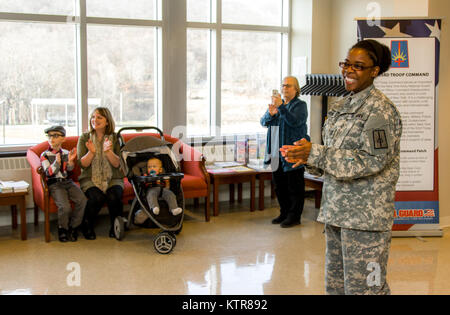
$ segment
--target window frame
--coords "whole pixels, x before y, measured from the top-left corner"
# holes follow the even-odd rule
[[[222,84],[221,80],[222,72],[221,64],[222,56],[222,32],[225,30],[255,32],[265,32],[280,33],[281,39],[280,52],[281,60],[280,79],[286,76],[290,73],[291,63],[291,14],[292,0],[282,0],[282,7],[281,26],[254,25],[248,24],[236,24],[222,23],[222,0],[210,0],[210,22],[196,22],[186,21],[186,29],[206,29],[210,31],[210,50],[211,62],[209,72],[210,81],[209,83],[210,89],[209,93],[210,105],[210,115],[209,126],[210,134],[204,136],[211,137],[226,136],[221,133],[221,105],[222,99],[221,90]]]
[[[162,11],[162,0],[153,0],[155,9],[155,16],[153,20],[120,18],[94,17],[86,15],[86,0],[74,0],[75,7],[74,11],[75,15],[66,15],[23,13],[0,12],[0,22],[7,22],[55,24],[73,24],[75,27],[75,50],[76,84],[75,89],[77,113],[77,135],[88,129],[88,84],[87,39],[87,25],[98,25],[148,27],[156,28],[156,46],[161,45],[161,35],[163,26]],[[161,114],[162,103],[161,88],[162,83],[160,67],[162,50],[158,47],[155,47],[155,80],[155,105],[157,120],[160,122],[158,118]],[[0,145],[0,152],[10,152],[25,151],[35,143],[30,144]],[[159,122],[157,127],[162,127]]]
[[[291,16],[292,0],[282,0],[282,21],[281,26],[234,24],[222,23],[222,0],[210,0],[211,22],[187,22],[186,0],[154,0],[155,10],[155,16],[154,20],[98,17],[86,16],[86,0],[74,0],[75,6],[75,15],[61,15],[0,12],[0,21],[15,22],[56,23],[73,24],[76,28],[76,85],[75,90],[77,109],[77,116],[78,136],[84,130],[88,130],[88,109],[87,24],[98,25],[152,27],[156,28],[155,67],[155,107],[158,127],[166,133],[171,133],[178,126],[186,126],[187,120],[187,110],[186,41],[187,29],[206,29],[210,31],[210,99],[210,119],[209,124],[210,134],[202,137],[206,139],[221,136],[221,88],[222,30],[269,32],[280,33],[282,43],[281,47],[282,65],[280,72],[280,78],[290,74],[291,64]],[[30,144],[0,145],[0,153],[25,151],[35,143]],[[171,87],[174,83],[178,93],[173,93]],[[188,139],[188,135],[184,134],[182,139]],[[178,70],[174,71],[174,62]]]

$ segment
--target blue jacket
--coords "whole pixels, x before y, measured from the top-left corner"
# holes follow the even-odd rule
[[[284,158],[280,155],[279,149],[284,145],[293,145],[294,142],[304,138],[310,141],[310,138],[307,134],[307,126],[306,124],[308,112],[306,103],[298,98],[294,98],[286,105],[283,103],[278,109],[278,113],[273,116],[270,115],[268,109],[260,120],[262,126],[268,127],[265,157],[265,163],[267,164],[271,163],[271,158],[279,156],[281,160],[284,173],[285,172],[294,170],[291,163],[286,162]],[[302,165],[294,169],[297,169],[303,167]],[[274,150],[270,150],[273,146]]]

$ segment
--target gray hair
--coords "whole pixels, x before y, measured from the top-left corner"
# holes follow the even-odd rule
[[[294,83],[294,86],[296,90],[296,94],[295,96],[296,98],[299,97],[300,93],[300,89],[301,91],[298,80],[295,76],[287,76],[283,79],[283,81],[288,78],[293,79]]]

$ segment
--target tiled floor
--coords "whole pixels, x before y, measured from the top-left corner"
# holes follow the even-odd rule
[[[168,255],[158,254],[153,247],[153,238],[158,229],[135,229],[127,232],[123,242],[108,238],[108,217],[103,216],[97,230],[98,240],[88,241],[81,236],[77,243],[44,242],[43,223],[36,229],[33,224],[28,224],[28,241],[20,241],[20,229],[12,231],[10,227],[0,227],[0,294],[226,294],[324,294],[324,245],[323,225],[314,221],[316,213],[312,199],[307,201],[301,226],[285,229],[270,223],[271,219],[277,215],[276,201],[266,198],[266,210],[249,213],[248,202],[237,203],[230,207],[227,203],[221,203],[221,214],[217,217],[212,217],[209,223],[204,222],[202,215],[202,206],[187,211],[187,216],[173,252]],[[442,238],[394,238],[391,245],[388,279],[392,294],[450,294],[450,237],[447,228]],[[52,223],[53,239],[55,239],[55,223]]]

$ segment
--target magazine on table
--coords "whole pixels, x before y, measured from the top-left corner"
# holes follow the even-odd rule
[[[29,185],[27,182],[23,181],[1,181],[0,179],[0,192],[4,193],[23,192],[27,192],[28,190]]]

